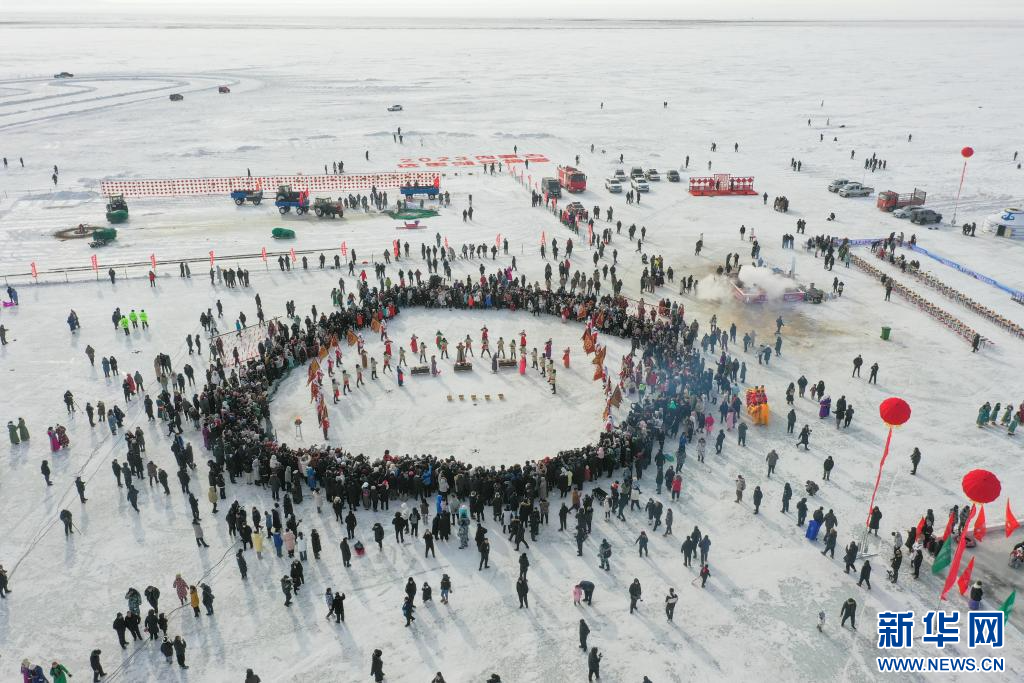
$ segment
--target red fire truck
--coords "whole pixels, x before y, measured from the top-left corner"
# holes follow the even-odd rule
[[[586,174],[571,166],[558,166],[558,179],[559,183],[565,190],[575,193],[586,191]]]
[[[881,211],[891,212],[896,209],[911,206],[919,206],[924,204],[926,199],[926,191],[916,189],[911,193],[901,194],[891,191],[887,191],[879,193],[876,205]]]

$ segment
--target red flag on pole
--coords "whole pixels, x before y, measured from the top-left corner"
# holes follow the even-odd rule
[[[151,262],[153,268],[156,269],[157,265],[157,261],[155,257],[155,254],[151,254],[150,258],[150,262]]]
[[[1009,499],[1007,499],[1006,506],[1006,518],[1005,522],[1006,536],[1009,537],[1013,532],[1015,530],[1020,527],[1020,524],[1013,514],[1010,505]]]
[[[966,546],[967,531],[976,510],[975,506],[972,504],[968,517],[964,526],[964,533],[961,534],[959,542],[953,556],[948,575],[939,599],[944,600],[955,582],[958,576],[961,559]]]
[[[951,512],[946,526],[942,537],[942,541],[946,541],[949,537],[952,531],[953,526],[955,521],[955,515]]]
[[[345,241],[343,241],[341,247],[341,251],[342,255],[347,256],[347,245]]]
[[[918,524],[916,528],[916,533],[915,538],[921,538],[923,528],[926,523],[926,518],[922,516],[922,517]]]
[[[977,540],[982,540],[986,533],[986,523],[984,506],[981,506],[974,528],[974,535]]]
[[[262,247],[261,254],[261,256],[262,260],[267,261],[267,251],[265,247]]]
[[[393,252],[396,258],[400,256],[400,240],[394,240],[393,245]]]
[[[444,240],[444,244],[446,249],[448,249],[449,246],[447,237],[445,237]]]
[[[31,263],[31,271],[33,278],[37,278],[38,275],[36,263],[34,261],[32,262]]]
[[[297,261],[296,253],[293,247],[290,249],[290,253],[291,259],[293,263]]]
[[[975,559],[976,558],[972,557],[965,571],[958,579],[958,586],[960,594],[964,595],[967,591],[970,584],[970,580],[974,565]]]
[[[95,254],[91,256],[91,264],[92,268],[94,271],[98,271],[99,264],[98,263],[98,258]]]
[[[542,245],[546,244],[546,231],[543,231],[542,229],[541,243]]]
[[[215,255],[213,250],[212,249],[209,253],[210,262],[211,268],[214,264],[215,260]]]

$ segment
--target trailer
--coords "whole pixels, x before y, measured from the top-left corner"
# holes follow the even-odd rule
[[[294,191],[290,185],[280,185],[275,196],[275,205],[278,209],[281,215],[287,214],[294,208],[297,215],[302,215],[308,212],[310,207],[308,191]]]
[[[558,180],[561,187],[570,192],[575,193],[586,191],[586,174],[571,166],[558,166]]]
[[[879,193],[876,203],[877,208],[882,211],[891,212],[897,209],[912,206],[920,206],[924,204],[926,200],[926,192],[915,188],[912,193],[901,194],[891,191],[886,191]]]
[[[412,197],[416,195],[425,195],[430,199],[435,199],[440,193],[439,187],[436,185],[418,185],[408,184],[401,187],[399,192],[405,197]]]
[[[115,240],[117,236],[117,230],[114,228],[98,228],[93,230],[91,235],[92,239],[89,244],[91,248],[96,248],[104,246]]]
[[[233,190],[230,195],[235,204],[239,206],[243,205],[247,201],[252,203],[254,205],[259,205],[263,198],[263,191],[261,190],[256,191],[248,190]]]
[[[753,189],[754,178],[749,176],[737,177],[730,174],[717,174],[710,176],[689,178],[689,193],[694,196],[729,196],[758,195],[757,191]]]

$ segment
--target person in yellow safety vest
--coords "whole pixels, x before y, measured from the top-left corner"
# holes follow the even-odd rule
[[[140,309],[139,318],[142,325],[142,329],[148,329],[148,315],[144,309]]]
[[[129,331],[129,318],[122,316],[120,320],[120,325],[124,332],[125,336],[129,336],[130,332]]]
[[[132,309],[129,314],[129,319],[131,323],[133,329],[138,329],[138,316],[134,309]]]

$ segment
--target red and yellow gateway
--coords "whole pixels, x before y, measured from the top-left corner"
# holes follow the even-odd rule
[[[571,166],[558,166],[558,176],[559,184],[566,190],[574,193],[586,191],[586,174]]]

